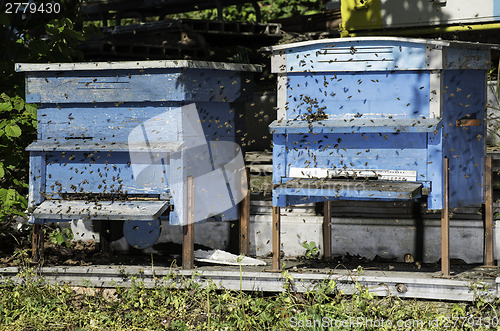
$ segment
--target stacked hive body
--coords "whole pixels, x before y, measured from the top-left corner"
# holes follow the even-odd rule
[[[196,185],[203,181],[198,179],[238,168],[225,169],[224,165],[240,160],[241,152],[237,144],[243,135],[243,105],[251,96],[252,79],[251,72],[257,70],[255,66],[189,61],[150,61],[138,62],[55,64],[17,64],[17,70],[26,72],[26,101],[38,104],[38,140],[30,145],[30,190],[29,203],[33,210],[33,223],[76,219],[115,220],[158,222],[160,216],[170,217],[171,224],[184,224],[185,183],[187,176],[193,176]],[[237,219],[236,199],[232,199],[226,182],[222,181],[224,191],[208,196],[213,200],[229,196],[230,202],[221,215],[222,219]],[[207,200],[201,199],[194,207],[207,205]],[[224,149],[230,151],[223,157],[216,157]],[[208,218],[216,213],[206,212]],[[138,229],[137,224],[130,228]]]
[[[273,204],[278,207],[303,203],[342,199],[377,200],[405,200],[427,195],[428,209],[443,209],[443,159],[450,158],[450,207],[482,203],[485,147],[485,119],[486,72],[489,68],[489,49],[478,44],[415,39],[367,37],[321,40],[273,47],[272,70],[278,74],[278,118],[271,126],[274,150]]]

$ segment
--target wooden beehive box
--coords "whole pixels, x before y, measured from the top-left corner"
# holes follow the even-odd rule
[[[483,202],[483,185],[485,145],[486,74],[489,69],[489,47],[481,44],[387,37],[365,37],[319,40],[272,47],[272,71],[278,75],[278,120],[269,125],[273,136],[273,180],[275,187],[273,193],[273,204],[278,207],[288,205],[337,199],[384,200],[414,199],[424,194],[428,196],[428,209],[439,209],[443,208],[443,158],[450,158],[450,207],[456,207]]]
[[[252,65],[186,61],[139,61],[141,62],[38,64],[17,64],[15,70],[26,73],[26,101],[38,104],[38,139],[28,147],[30,154],[30,188],[29,203],[33,211],[32,222],[37,223],[85,218],[99,220],[156,220],[163,216],[170,216],[170,223],[183,225],[185,208],[183,198],[174,204],[173,193],[184,198],[184,182],[187,176],[202,176],[220,167],[214,155],[218,149],[213,147],[213,142],[239,144],[244,132],[243,104],[252,98],[253,72],[261,69]],[[236,201],[221,215],[221,219],[237,219]],[[212,161],[208,168],[197,165],[201,154]],[[169,178],[168,169],[182,170]],[[140,172],[149,166],[154,166],[147,171]],[[184,171],[188,168],[196,168],[192,171]],[[241,151],[234,149],[235,155]]]

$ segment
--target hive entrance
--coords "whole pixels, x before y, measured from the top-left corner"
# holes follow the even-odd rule
[[[365,180],[380,180],[403,181],[416,181],[417,172],[412,170],[395,170],[373,169],[340,169],[318,168],[310,168],[290,167],[289,176],[295,178],[342,179]]]

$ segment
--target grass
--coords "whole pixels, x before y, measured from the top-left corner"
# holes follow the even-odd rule
[[[268,294],[252,292],[220,290],[213,284],[204,287],[190,279],[184,279],[185,289],[179,289],[174,286],[159,286],[149,289],[136,280],[129,288],[99,289],[46,284],[27,263],[18,274],[19,282],[7,281],[0,286],[0,329],[5,330],[280,330],[371,329],[406,329],[439,330],[487,329],[498,324],[500,301],[489,301],[480,297],[473,303],[446,303],[400,299],[396,297],[377,297],[358,284],[356,294],[348,296],[337,291],[334,280],[318,284],[314,291],[306,293],[293,293],[290,287],[282,293]],[[288,278],[286,271],[282,275],[284,279]]]

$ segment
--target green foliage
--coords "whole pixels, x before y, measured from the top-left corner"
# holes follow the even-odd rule
[[[444,330],[485,330],[497,325],[500,302],[481,295],[472,303],[454,303],[421,301],[388,297],[378,298],[367,287],[355,282],[353,295],[346,295],[338,291],[336,282],[332,279],[318,283],[306,293],[299,293],[287,291],[265,295],[261,292],[236,292],[219,288],[213,282],[203,286],[192,278],[184,278],[174,273],[158,281],[156,286],[148,289],[137,277],[124,275],[124,279],[131,282],[130,288],[119,287],[115,290],[86,287],[75,288],[47,284],[30,266],[27,251],[19,251],[16,256],[25,262],[15,282],[3,282],[0,288],[0,329],[5,330],[51,330],[55,329],[106,330],[140,329],[147,330],[308,330],[345,329],[370,330],[383,329]]]
[[[306,250],[304,254],[304,255],[306,258],[307,259],[314,259],[318,257],[320,253],[319,249],[316,245],[314,241],[311,241],[309,244],[306,240],[302,245]]]
[[[0,219],[3,219],[6,215],[15,214],[22,215],[22,211],[26,210],[27,206],[27,200],[25,195],[28,187],[28,172],[27,165],[28,155],[24,150],[27,144],[35,138],[36,122],[36,109],[33,105],[25,104],[24,100],[19,96],[10,97],[3,92],[0,96],[0,183],[2,184],[0,190],[0,199],[1,203],[0,214]]]
[[[14,64],[24,62],[69,62],[81,58],[82,54],[76,48],[77,44],[97,31],[92,27],[87,27],[80,31],[75,30],[74,22],[80,21],[78,15],[80,2],[76,0],[64,0],[59,2],[61,6],[61,17],[51,18],[42,14],[25,17],[15,14],[7,14],[4,10],[0,11],[0,46],[2,50],[0,56],[0,221],[4,220],[7,215],[16,214],[21,215],[27,209],[28,173],[28,154],[25,149],[36,137],[36,106],[24,102],[24,74],[14,72]]]
[[[263,20],[268,21],[273,19],[284,18],[290,17],[296,15],[309,15],[319,13],[324,7],[324,1],[318,0],[288,0],[286,1],[263,1],[261,9],[262,11]]]
[[[296,15],[308,15],[317,13],[324,9],[324,1],[320,0],[281,0],[275,1],[267,0],[258,2],[260,9],[263,21],[266,22],[282,18],[287,18]],[[224,7],[223,12],[224,20],[233,21],[256,21],[257,17],[256,16],[255,10],[252,4],[244,4],[242,5],[237,5]],[[175,17],[182,18],[186,18],[210,20],[217,19],[217,9],[212,9],[210,10],[206,10],[175,15]]]
[[[64,245],[67,247],[70,247],[70,243],[72,239],[73,241],[74,235],[72,231],[71,228],[67,227],[61,229],[58,227],[48,233],[49,240],[53,243],[59,245],[59,246]]]

